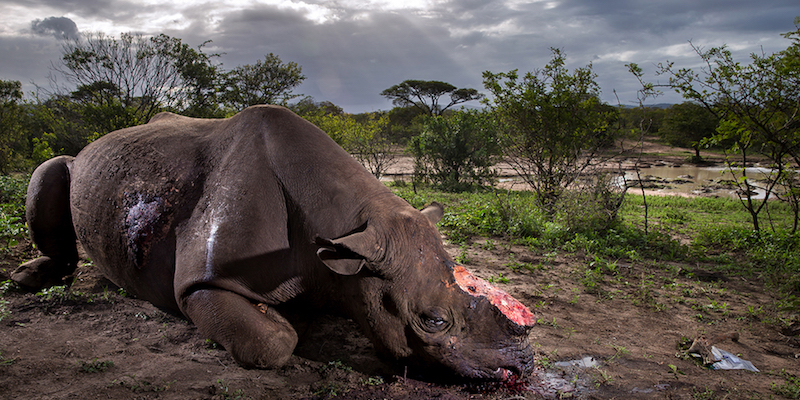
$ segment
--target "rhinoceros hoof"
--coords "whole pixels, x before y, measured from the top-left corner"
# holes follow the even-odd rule
[[[63,271],[65,266],[49,257],[43,256],[20,265],[17,269],[12,272],[11,278],[21,286],[30,289],[39,289],[47,286],[51,286],[60,283],[64,275],[59,272]]]

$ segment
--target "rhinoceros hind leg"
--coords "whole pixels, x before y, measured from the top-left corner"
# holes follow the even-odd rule
[[[27,190],[26,215],[31,238],[44,256],[21,265],[12,273],[11,278],[24,287],[35,289],[61,283],[64,277],[74,272],[78,259],[76,240],[70,208],[69,190],[70,182],[69,165],[73,157],[61,156],[47,161],[39,166],[33,173]]]
[[[242,296],[225,290],[208,289],[195,291],[185,299],[183,311],[190,320],[195,324],[202,335],[222,345],[240,365],[250,368],[270,368],[282,366],[287,362],[293,352],[298,340],[297,333],[288,321],[273,309],[262,305],[258,308]]]

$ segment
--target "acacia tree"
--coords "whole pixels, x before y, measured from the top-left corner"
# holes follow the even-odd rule
[[[225,74],[224,79],[222,99],[226,105],[238,111],[255,104],[286,104],[290,100],[300,96],[291,94],[292,89],[301,84],[305,77],[302,73],[302,67],[294,62],[288,62],[284,64],[278,56],[271,53],[267,55],[263,61],[259,60],[253,65],[245,65],[237,67]]]
[[[730,51],[724,46],[706,49],[690,44],[705,65],[699,71],[686,68],[677,69],[670,62],[660,65],[659,73],[669,77],[669,85],[686,98],[701,104],[720,120],[720,125],[712,139],[712,143],[733,143],[727,148],[729,169],[737,178],[741,193],[740,200],[751,216],[753,227],[756,232],[760,232],[759,214],[769,203],[770,195],[787,198],[793,206],[795,212],[793,231],[797,231],[800,199],[800,184],[794,177],[792,171],[800,168],[800,18],[795,18],[796,31],[783,34],[793,42],[787,49],[770,55],[760,54],[751,54],[749,64],[744,65],[734,60]],[[765,176],[766,194],[762,199],[755,198],[756,189],[748,178],[747,166],[753,153],[768,157],[774,172]]]
[[[381,95],[392,100],[394,105],[400,107],[414,107],[429,115],[442,115],[446,110],[454,105],[483,98],[483,95],[479,94],[476,89],[466,88],[459,89],[451,84],[439,81],[406,80],[383,91]],[[440,102],[441,98],[447,95],[450,98],[449,103],[443,106]]]
[[[599,97],[599,87],[595,81],[596,76],[591,65],[569,72],[565,65],[565,57],[559,49],[552,48],[553,58],[543,69],[532,71],[520,77],[516,70],[497,74],[487,71],[483,73],[485,87],[492,93],[493,97],[488,103],[505,126],[501,140],[507,160],[514,169],[536,191],[538,204],[547,212],[555,213],[555,204],[567,187],[576,182],[583,172],[596,163],[596,152],[611,141],[609,126],[616,120],[617,111],[612,107],[601,104]]]

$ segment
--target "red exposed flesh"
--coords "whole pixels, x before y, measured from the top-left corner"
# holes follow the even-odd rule
[[[473,275],[461,265],[455,265],[453,271],[455,279],[461,289],[473,296],[484,296],[508,318],[515,323],[521,326],[533,326],[535,323],[535,316],[528,308],[505,292],[495,287],[486,281]]]

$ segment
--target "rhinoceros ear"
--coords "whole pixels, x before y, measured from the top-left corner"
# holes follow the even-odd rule
[[[420,212],[429,219],[429,221],[435,225],[442,218],[444,214],[443,206],[437,202],[433,202],[425,207]]]
[[[377,254],[380,249],[371,235],[366,231],[351,234],[337,239],[332,240],[319,237],[315,238],[315,243],[320,247],[317,251],[317,256],[328,268],[337,273],[343,275],[354,275],[358,273],[367,262],[367,260],[374,260]]]
[[[366,261],[362,259],[340,258],[340,252],[334,248],[322,247],[317,251],[317,255],[324,264],[332,271],[341,275],[356,275],[362,268]]]

